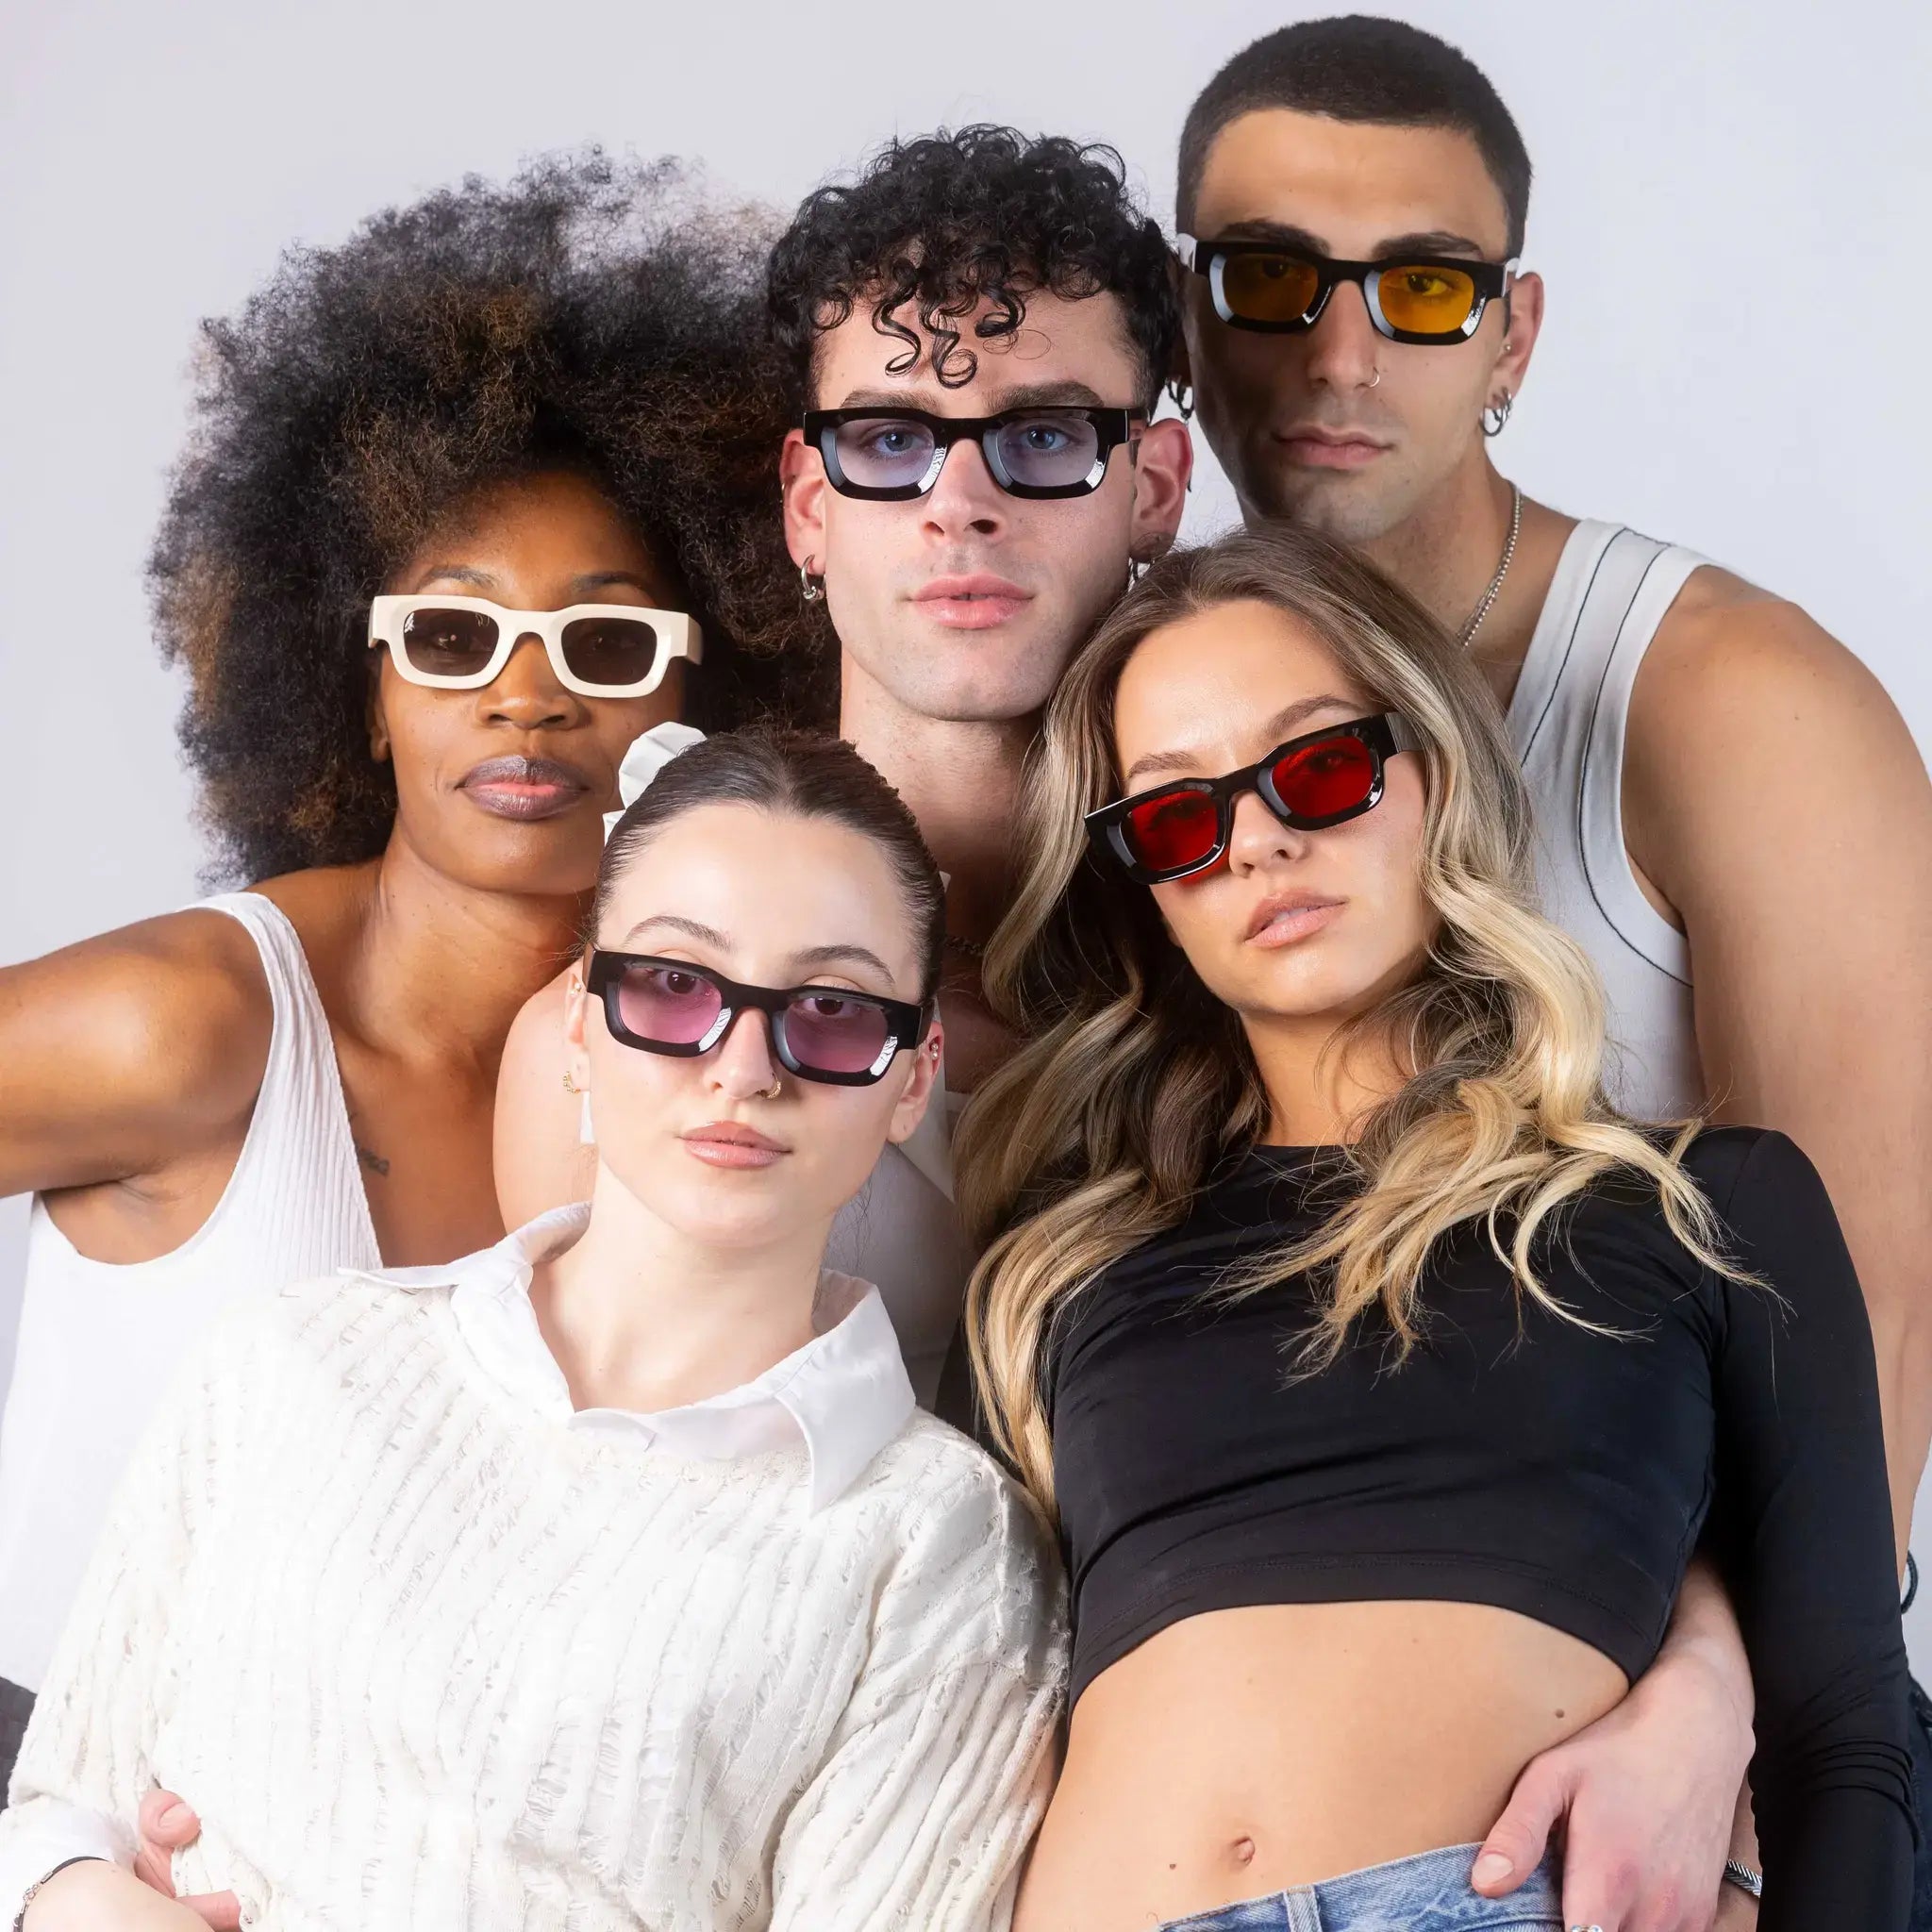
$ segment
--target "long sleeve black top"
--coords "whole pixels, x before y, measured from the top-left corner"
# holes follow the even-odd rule
[[[1538,1258],[1546,1287],[1602,1335],[1560,1319],[1521,1295],[1477,1229],[1462,1228],[1441,1242],[1424,1283],[1424,1342],[1392,1370],[1386,1328],[1364,1321],[1337,1362],[1292,1381],[1283,1345],[1307,1330],[1313,1289],[1296,1280],[1231,1305],[1206,1292],[1235,1264],[1307,1233],[1333,1208],[1344,1170],[1331,1150],[1257,1149],[1205,1192],[1185,1224],[1111,1266],[1067,1307],[1044,1369],[1075,1611],[1074,1696],[1141,1641],[1185,1616],[1241,1605],[1399,1598],[1476,1601],[1518,1610],[1592,1643],[1635,1679],[1656,1657],[1687,1561],[1707,1527],[1738,1610],[1756,1683],[1757,1749],[1751,1775],[1766,1876],[1760,1932],[1840,1926],[1873,1932],[1907,1925],[1913,1840],[1906,1734],[1907,1687],[1873,1349],[1862,1297],[1824,1188],[1801,1151],[1776,1133],[1726,1128],[1701,1134],[1686,1160],[1728,1228],[1732,1255],[1766,1286],[1739,1285],[1698,1264],[1672,1236],[1654,1197],[1628,1181],[1603,1184],[1578,1202]]]

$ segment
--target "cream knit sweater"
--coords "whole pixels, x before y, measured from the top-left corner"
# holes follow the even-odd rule
[[[411,1293],[352,1278],[232,1311],[167,1402],[131,1468],[52,1666],[0,1824],[0,1864],[10,1836],[105,1833],[125,1861],[138,1802],[155,1782],[187,1797],[205,1821],[200,1843],[175,1859],[178,1890],[235,1889],[254,1926],[364,1932],[612,1931],[970,1932],[1006,1923],[1017,1862],[1045,1804],[1064,1660],[1058,1564],[1022,1502],[983,1453],[926,1415],[914,1416],[836,1503],[808,1513],[804,1446],[729,1461],[687,1460],[619,1437],[562,1429],[511,1402],[467,1354],[442,1289]]]

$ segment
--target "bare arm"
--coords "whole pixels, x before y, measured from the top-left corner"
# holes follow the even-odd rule
[[[564,990],[572,969],[567,969],[525,1003],[508,1035],[499,1070],[493,1128],[493,1161],[499,1208],[506,1228],[515,1229],[550,1208],[590,1199],[595,1174],[595,1152],[581,1140],[582,1097],[565,1087]]]
[[[1563,1921],[1642,1928],[1642,1932],[1707,1932],[1718,1908],[1724,1858],[1738,1850],[1733,1816],[1752,1749],[1752,1685],[1738,1622],[1715,1573],[1700,1558],[1686,1575],[1664,1643],[1653,1666],[1610,1713],[1526,1766],[1473,1868],[1473,1884],[1484,1895],[1500,1896],[1518,1888],[1539,1863],[1558,1823],[1564,1826]]]
[[[1877,1353],[1894,1523],[1901,1562],[1932,1425],[1932,1191],[1924,1184],[1932,1167],[1932,785],[1903,720],[1870,672],[1800,611],[1721,576],[1704,605],[1667,620],[1636,683],[1625,772],[1624,824],[1636,862],[1677,911],[1690,942],[1699,1053],[1719,1118],[1780,1128],[1807,1152],[1826,1181],[1863,1285]]]
[[[0,972],[0,1194],[137,1181],[241,1138],[259,1090],[273,1026],[272,1004],[252,941],[236,923],[217,913],[191,913],[144,922]]]

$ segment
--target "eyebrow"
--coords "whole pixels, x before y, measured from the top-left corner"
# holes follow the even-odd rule
[[[1262,728],[1262,735],[1278,744],[1293,734],[1293,727],[1324,709],[1341,709],[1358,714],[1361,701],[1331,693],[1326,693],[1297,701],[1279,710]],[[1137,775],[1171,771],[1197,775],[1202,759],[1199,754],[1186,749],[1151,754],[1136,761],[1123,777],[1124,788],[1130,793]]]
[[[569,580],[570,601],[591,602],[598,601],[591,593],[616,586],[631,587],[648,598],[660,594],[641,574],[627,570],[583,573]],[[481,591],[498,589],[499,580],[492,574],[466,564],[439,564],[418,575],[415,580],[418,593],[424,584],[439,581],[461,583]]]
[[[1072,408],[1097,408],[1119,407],[1108,404],[1091,387],[1072,378],[1020,386],[1002,393],[985,413],[996,414],[1014,409],[1059,407]],[[943,407],[944,394],[921,388],[907,391],[862,388],[850,392],[840,408],[850,409],[917,409],[932,415],[945,416],[955,413]]]
[[[802,974],[841,964],[854,964],[873,969],[890,988],[893,984],[891,969],[874,951],[856,943],[835,942],[806,948],[791,956],[790,969]],[[621,951],[641,935],[654,928],[666,929],[727,953],[731,943],[726,935],[704,924],[675,914],[656,914],[635,924],[625,933]]]
[[[1413,231],[1390,237],[1378,242],[1366,259],[1385,262],[1398,256],[1467,256],[1485,260],[1492,258],[1483,244],[1468,237],[1444,229]],[[1325,242],[1300,226],[1255,218],[1224,225],[1212,240],[1270,242],[1294,251],[1324,257],[1330,255]]]

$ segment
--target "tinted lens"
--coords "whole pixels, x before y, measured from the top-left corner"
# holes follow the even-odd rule
[[[670,1045],[693,1045],[705,1038],[720,1013],[723,999],[714,984],[694,972],[669,967],[632,966],[625,968],[618,986],[618,1011],[625,1027],[642,1038]]]
[[[1100,436],[1092,422],[1075,411],[1044,410],[1002,422],[995,433],[997,450],[1008,475],[1018,485],[1043,488],[1063,488],[1083,483],[1091,473],[1099,456]]]
[[[1122,821],[1125,842],[1139,864],[1148,871],[1164,872],[1201,864],[1212,855],[1220,840],[1218,807],[1212,797],[1202,792],[1178,789],[1154,795],[1135,807]]]
[[[569,621],[562,626],[561,642],[564,660],[573,674],[588,684],[617,687],[635,685],[649,676],[657,656],[658,634],[655,625],[641,619],[601,616]]]
[[[402,649],[411,668],[427,675],[459,676],[478,675],[488,667],[498,641],[498,625],[488,613],[467,609],[421,607],[408,613],[402,628]]]
[[[1377,291],[1383,317],[1395,328],[1419,334],[1457,334],[1474,309],[1477,294],[1473,278],[1462,271],[1436,266],[1394,266],[1382,269],[1377,275]]]
[[[798,994],[783,1011],[784,1041],[792,1057],[803,1066],[828,1073],[854,1074],[868,1071],[879,1058],[889,1035],[888,1016],[876,1007],[824,991]]]
[[[1315,267],[1291,256],[1268,252],[1242,252],[1225,257],[1223,270],[1222,290],[1224,302],[1235,317],[1255,322],[1281,324],[1295,322],[1306,315],[1319,293],[1320,276]]]
[[[835,432],[838,465],[848,482],[865,488],[901,488],[920,485],[930,466],[936,441],[930,428],[916,420],[881,417],[841,424]]]
[[[1361,807],[1374,791],[1376,766],[1370,749],[1358,737],[1340,735],[1301,747],[1276,762],[1269,774],[1274,791],[1292,815],[1307,820],[1325,819]]]

